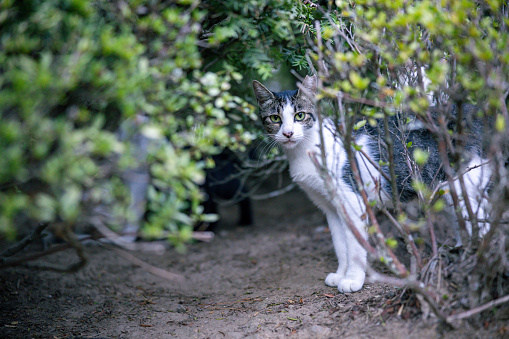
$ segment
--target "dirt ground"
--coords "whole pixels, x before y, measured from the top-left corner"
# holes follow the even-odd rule
[[[456,329],[445,329],[432,317],[424,320],[414,300],[401,298],[402,290],[376,283],[367,285],[359,292],[344,295],[324,284],[325,275],[336,268],[336,260],[324,217],[307,199],[301,191],[294,190],[288,194],[268,200],[254,202],[256,226],[240,228],[235,226],[236,210],[234,206],[222,209],[223,218],[215,239],[208,243],[199,242],[189,245],[185,256],[170,248],[162,255],[138,252],[133,254],[152,265],[186,276],[183,284],[166,280],[151,274],[107,248],[92,244],[85,246],[90,263],[77,273],[65,274],[16,268],[0,271],[0,338],[280,338],[284,337],[305,338],[491,338],[503,336],[504,324],[490,323],[480,326],[470,320],[459,323]],[[77,259],[70,250],[47,257],[44,262],[67,263]]]

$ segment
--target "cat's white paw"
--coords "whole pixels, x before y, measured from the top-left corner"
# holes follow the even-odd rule
[[[344,278],[344,274],[333,273],[329,273],[326,278],[325,281],[326,286],[337,287],[340,281]]]
[[[339,292],[343,293],[347,293],[359,291],[363,286],[364,282],[364,278],[356,278],[346,277],[342,279],[341,279],[337,285]]]

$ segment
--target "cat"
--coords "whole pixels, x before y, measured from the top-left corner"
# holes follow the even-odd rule
[[[339,291],[345,293],[358,291],[363,287],[366,273],[367,255],[366,251],[343,221],[334,204],[321,175],[312,161],[310,154],[317,154],[316,159],[321,159],[321,141],[319,124],[314,102],[317,87],[316,76],[306,76],[298,90],[277,92],[272,92],[255,79],[252,85],[258,102],[260,118],[269,136],[281,146],[288,160],[291,177],[326,216],[339,264],[336,272],[329,273],[325,280],[326,285],[337,287]],[[406,155],[412,153],[412,149],[419,148],[429,153],[429,159],[420,171],[423,183],[429,186],[438,181],[446,181],[446,175],[440,160],[437,144],[431,133],[416,124],[407,131],[405,140],[398,139],[397,120],[393,118],[390,122],[389,130],[394,140],[395,164],[399,197],[401,201],[408,201],[417,195],[411,181],[411,174]],[[364,239],[368,236],[366,226],[365,207],[353,178],[353,174],[344,147],[333,120],[329,118],[324,118],[322,127],[326,167],[333,180],[335,197],[344,205],[354,225]],[[355,158],[366,193],[370,201],[376,201],[381,204],[390,203],[392,195],[390,184],[367,157],[377,163],[381,160],[387,163],[387,152],[382,145],[384,129],[366,124],[353,133],[354,142],[365,152],[355,152]],[[474,168],[464,174],[470,204],[480,220],[487,217],[487,201],[484,192],[490,182],[490,170],[485,164],[479,135],[474,135],[465,145],[467,166]],[[482,234],[486,233],[489,225],[480,223]],[[476,126],[469,126],[480,135],[483,129]],[[475,107],[465,105],[464,111],[474,111]],[[388,175],[388,166],[382,166],[381,171]],[[459,183],[454,185],[461,198],[461,191]],[[452,203],[451,198],[447,197],[447,202]],[[464,208],[463,200],[459,205]],[[478,120],[470,124],[479,124]],[[467,221],[467,228],[472,228]]]

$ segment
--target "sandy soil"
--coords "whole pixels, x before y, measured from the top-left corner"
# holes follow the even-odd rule
[[[151,264],[185,276],[185,283],[172,282],[151,274],[104,247],[91,244],[85,248],[91,263],[75,274],[62,274],[18,268],[0,271],[0,338],[234,338],[341,338],[431,338],[438,337],[461,338],[489,338],[502,336],[503,324],[494,323],[479,327],[476,322],[466,321],[453,330],[442,328],[433,317],[423,320],[417,302],[411,298],[401,298],[402,291],[382,284],[367,284],[361,292],[341,295],[336,289],[324,286],[325,275],[336,267],[336,260],[323,216],[306,198],[302,192],[295,190],[283,196],[255,203],[256,226],[241,228],[235,226],[236,210],[233,206],[222,210],[223,219],[215,239],[209,243],[193,243],[184,256],[169,248],[164,254],[133,253],[138,257]],[[76,260],[71,250],[53,255],[43,260],[54,263],[66,263]]]

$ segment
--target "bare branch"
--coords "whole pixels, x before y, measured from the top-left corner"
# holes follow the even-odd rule
[[[28,261],[33,261],[52,254],[62,251],[66,250],[72,247],[69,243],[65,243],[60,245],[54,246],[44,251],[40,252],[33,253],[20,258],[13,258],[9,260],[6,260],[2,263],[0,263],[0,269],[10,267],[19,266]],[[90,236],[79,240],[82,241],[93,239],[94,238]]]
[[[254,200],[263,200],[276,197],[284,194],[290,191],[296,187],[297,186],[295,183],[291,183],[283,188],[278,190],[273,191],[268,193],[255,195],[251,195],[250,198]]]
[[[502,304],[508,302],[509,302],[509,295],[504,295],[506,296],[491,301],[481,306],[473,308],[467,311],[460,313],[448,316],[446,320],[448,321],[446,322],[451,322],[455,320],[465,319],[481,312]]]
[[[49,223],[45,222],[38,224],[36,228],[27,236],[15,244],[8,248],[0,254],[0,263],[6,262],[6,257],[9,257],[17,253],[23,249],[28,245],[37,239],[39,239],[42,232],[48,227]]]
[[[418,267],[422,269],[422,260],[418,250],[408,228],[409,227],[403,227],[385,208],[380,209],[388,218],[391,222],[398,230],[404,239],[407,246],[407,250],[409,254],[413,254],[416,260]]]

